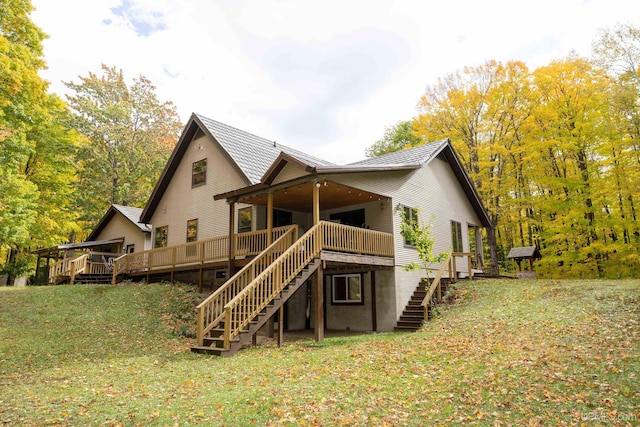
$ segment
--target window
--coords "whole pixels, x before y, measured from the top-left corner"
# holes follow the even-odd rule
[[[155,228],[155,237],[154,248],[158,248],[165,247],[167,246],[168,238],[168,226],[164,226],[160,227]]]
[[[463,245],[462,234],[461,223],[456,221],[451,221],[452,248],[453,248],[452,252],[463,252]]]
[[[127,244],[125,248],[125,253],[129,254],[134,253],[135,249],[135,245],[133,244]]]
[[[363,304],[364,302],[362,291],[362,278],[361,274],[346,274],[342,275],[336,275],[332,276],[332,303],[337,304]]]
[[[197,161],[192,164],[192,188],[200,185],[206,184],[207,158]]]
[[[333,213],[329,216],[331,221],[339,221],[340,224],[358,227],[365,228],[365,209],[359,209],[357,210],[349,211],[345,212]]]
[[[252,230],[252,207],[245,207],[247,208],[242,208],[238,210],[238,233],[248,232]]]
[[[402,219],[404,224],[410,226],[418,226],[418,214],[417,209],[406,206],[402,206],[402,212],[403,216]],[[412,238],[406,235],[403,235],[404,240],[404,244],[408,246],[415,246],[415,243]]]
[[[198,221],[198,219],[187,220],[187,233],[186,242],[192,242],[197,241]]]

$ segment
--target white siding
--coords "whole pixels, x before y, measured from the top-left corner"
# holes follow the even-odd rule
[[[308,175],[310,173],[303,170],[298,166],[290,163],[287,163],[284,167],[278,174],[272,184],[273,185],[293,179]]]
[[[149,233],[145,233],[137,226],[127,219],[121,213],[117,212],[114,215],[95,239],[96,240],[107,240],[120,238],[124,237],[123,250],[128,245],[135,245],[135,251],[138,252],[145,250],[145,246],[146,240],[150,238]]]
[[[213,201],[213,195],[244,187],[246,184],[238,172],[229,162],[227,157],[219,147],[206,136],[201,136],[190,143],[176,171],[151,219],[154,228],[168,225],[168,246],[186,243],[187,221],[191,219],[198,219],[198,241],[228,234],[229,214],[229,209],[225,200]],[[191,184],[192,172],[192,163],[207,157],[207,171],[206,184],[193,188]]]

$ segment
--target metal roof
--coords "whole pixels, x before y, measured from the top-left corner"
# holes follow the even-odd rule
[[[141,217],[142,209],[136,207],[112,204],[96,226],[86,240],[89,241],[93,241],[108,224],[116,213],[117,212],[124,216],[128,220],[140,229],[141,232],[146,233],[151,233],[152,229],[151,225],[142,223],[139,222]]]
[[[313,166],[334,166],[330,162],[320,159],[302,152],[241,130],[203,116],[198,114],[194,114],[229,155],[253,185],[260,182],[262,177],[279,155],[284,152],[300,160],[304,163]]]
[[[419,146],[370,158],[350,164],[352,166],[371,166],[375,165],[379,166],[416,165],[422,165],[428,162],[440,152],[449,141],[448,139],[443,139]]]

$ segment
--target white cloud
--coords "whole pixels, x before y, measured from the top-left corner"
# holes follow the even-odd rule
[[[586,56],[599,28],[630,21],[639,26],[640,3],[623,0],[540,0],[536,3],[507,0],[430,2],[420,1],[317,1],[145,0],[32,0],[36,10],[32,19],[51,37],[44,43],[45,57],[49,67],[42,75],[52,83],[51,90],[61,94],[67,90],[61,81],[74,81],[90,72],[100,72],[100,63],[122,68],[128,80],[143,74],[156,85],[159,98],[175,102],[183,121],[194,111],[256,134],[317,155],[340,164],[362,159],[365,148],[382,136],[385,127],[416,114],[415,106],[428,84],[465,66],[481,64],[488,60],[525,60],[531,68],[566,56],[572,49]]]

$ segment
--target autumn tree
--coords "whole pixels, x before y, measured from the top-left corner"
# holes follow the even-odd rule
[[[417,146],[423,144],[427,141],[416,134],[413,127],[413,123],[410,119],[409,121],[401,121],[392,126],[386,128],[382,138],[374,143],[371,147],[367,148],[365,153],[367,157],[374,157],[408,148]]]
[[[38,76],[38,71],[45,66],[42,56],[42,41],[46,35],[28,18],[33,6],[27,0],[13,0],[4,3],[0,15],[0,192],[0,251],[2,255],[2,271],[9,275],[9,282],[15,276],[23,273],[29,268],[30,250],[38,247],[60,242],[74,227],[76,211],[72,204],[71,194],[75,178],[74,158],[76,137],[64,124],[68,117],[65,105],[55,96],[47,94],[47,83]]]
[[[81,149],[79,168],[80,181],[78,187],[79,203],[83,208],[84,225],[88,230],[92,227],[111,203],[138,206],[144,206],[173,148],[182,127],[175,108],[171,102],[160,102],[155,94],[155,89],[150,80],[143,76],[136,78],[128,85],[121,70],[103,65],[101,76],[91,73],[86,77],[80,77],[80,83],[66,82],[67,87],[75,92],[67,99],[74,113],[73,124],[76,130],[87,137],[87,142]]]

